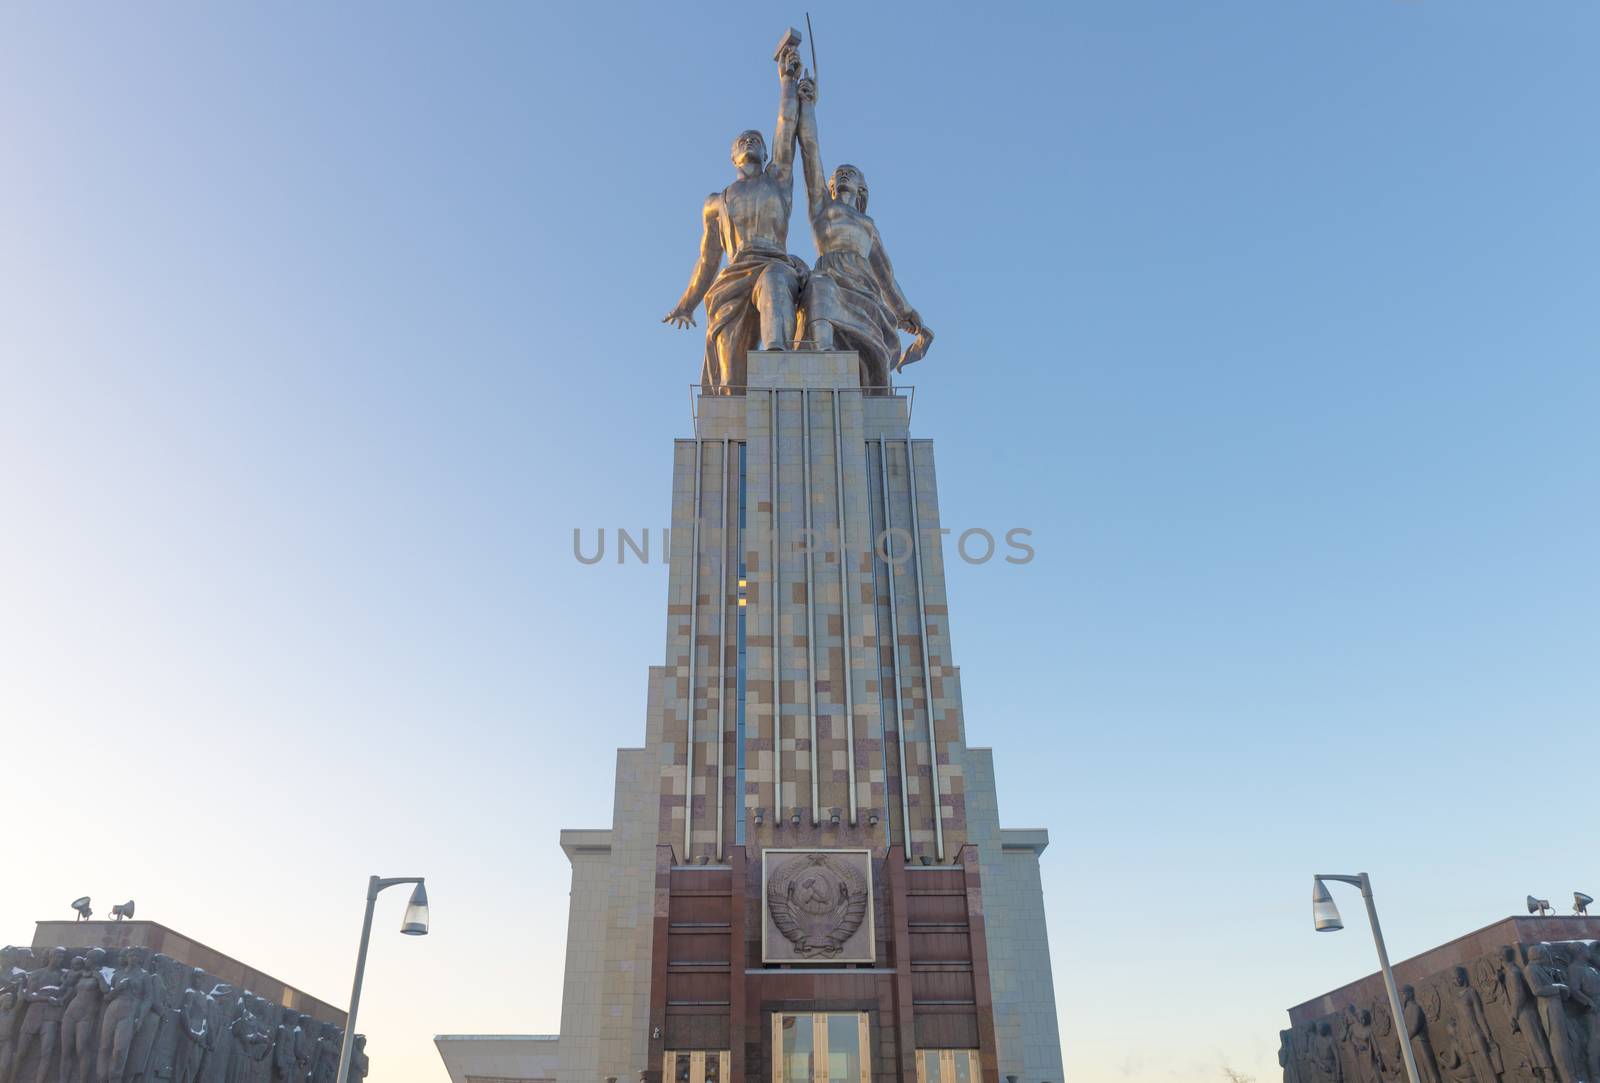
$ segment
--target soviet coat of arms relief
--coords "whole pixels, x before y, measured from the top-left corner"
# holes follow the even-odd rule
[[[867,850],[768,850],[763,852],[763,959],[767,962],[814,963],[874,962],[874,942],[871,855]]]

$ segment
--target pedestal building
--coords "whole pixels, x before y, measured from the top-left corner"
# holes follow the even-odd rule
[[[612,827],[561,832],[573,870],[560,1036],[528,1036],[527,1051],[557,1080],[644,1079],[704,1083],[736,1080],[954,1083],[1061,1080],[1061,1062],[1038,864],[1048,833],[1001,828],[991,752],[968,745],[947,606],[933,443],[912,435],[906,394],[864,391],[853,352],[751,352],[745,393],[699,395],[692,437],[675,444],[665,663],[650,670],[644,746],[618,751]],[[457,1081],[507,1077],[505,1037],[497,1039],[497,1070],[473,1069],[474,1041],[441,1036],[439,1046]]]

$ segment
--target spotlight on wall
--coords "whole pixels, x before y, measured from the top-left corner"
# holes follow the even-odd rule
[[[765,810],[761,807],[757,807],[754,816],[754,821],[755,825],[760,826],[764,824],[764,814]]]
[[[1574,913],[1580,915],[1587,915],[1587,907],[1594,902],[1594,898],[1586,893],[1580,892],[1574,892]]]
[[[799,827],[801,822],[801,808],[797,806],[794,808],[791,820],[791,825],[795,827]]]
[[[126,902],[121,904],[116,904],[113,906],[112,915],[114,919],[119,921],[133,917],[135,912],[135,901],[130,899]]]
[[[1529,914],[1537,913],[1541,916],[1546,916],[1551,908],[1550,904],[1548,900],[1538,899],[1531,895],[1526,898],[1527,909]]]
[[[833,827],[838,827],[841,822],[841,812],[839,808],[832,808],[830,811],[830,822]]]
[[[876,827],[879,822],[879,816],[875,813],[870,813],[868,819],[868,823],[869,827]]]
[[[80,921],[87,920],[92,917],[91,900],[87,895],[74,900],[71,904],[71,908],[77,912],[78,916],[76,920]]]

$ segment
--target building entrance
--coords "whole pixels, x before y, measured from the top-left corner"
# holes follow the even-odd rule
[[[866,1013],[774,1013],[772,1020],[772,1083],[871,1083],[868,1017]]]

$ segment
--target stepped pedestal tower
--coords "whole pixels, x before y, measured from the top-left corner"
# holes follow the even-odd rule
[[[651,670],[644,747],[619,751],[612,829],[562,832],[573,873],[558,1079],[635,1079],[642,1068],[661,1080],[898,1081],[1061,1080],[1060,1057],[1038,867],[1047,832],[1000,828],[990,751],[968,746],[950,634],[933,445],[910,434],[908,396],[863,392],[852,352],[751,352],[747,393],[699,396],[693,437],[675,443],[666,663]]]

